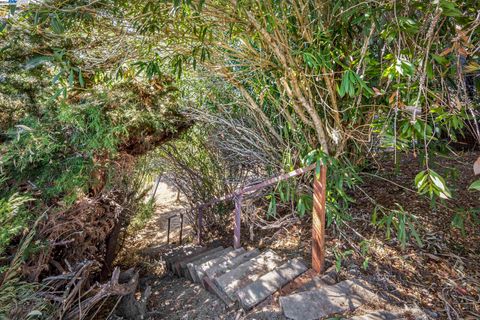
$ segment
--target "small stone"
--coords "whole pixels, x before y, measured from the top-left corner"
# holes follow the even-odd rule
[[[365,303],[380,299],[374,293],[367,289],[359,281],[345,280],[333,286],[326,286],[313,290],[299,293],[279,298],[280,304],[285,315],[291,319],[300,320],[318,319],[335,314],[340,314],[348,310],[352,311]]]

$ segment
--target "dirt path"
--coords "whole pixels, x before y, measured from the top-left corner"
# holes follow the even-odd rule
[[[180,227],[180,221],[179,214],[185,210],[186,205],[184,200],[182,197],[178,198],[177,191],[173,186],[166,182],[161,181],[158,186],[155,199],[157,207],[155,216],[149,221],[142,231],[137,234],[133,240],[134,242],[138,242],[147,247],[154,245],[161,245],[167,243],[167,236],[168,218],[176,214],[176,217],[171,219],[171,232],[170,236],[172,241],[178,241],[178,235]],[[191,230],[188,221],[184,221],[184,235],[188,235]]]
[[[167,251],[173,246],[167,244],[168,217],[175,216],[171,219],[170,234],[170,243],[178,242],[179,238],[180,222],[179,214],[185,210],[186,206],[185,202],[182,198],[178,198],[177,191],[172,185],[167,182],[161,181],[158,186],[155,199],[156,201],[156,211],[154,215],[145,225],[142,229],[131,234],[125,241],[125,248],[121,255],[120,260],[123,265],[139,267],[144,271],[151,273],[152,271],[159,275],[162,274],[161,267],[159,271],[155,261],[160,258],[161,254]],[[191,235],[191,228],[186,218],[185,217],[182,237],[186,242]]]
[[[167,237],[168,217],[178,214],[184,210],[186,205],[182,198],[177,199],[177,190],[167,182],[160,182],[156,194],[157,209],[155,214],[142,229],[126,239],[126,248],[122,255],[121,261],[128,266],[134,266],[141,270],[140,291],[148,285],[152,288],[152,294],[148,303],[149,319],[235,319],[235,312],[226,310],[224,304],[215,296],[203,289],[200,285],[194,284],[182,278],[177,278],[166,273],[161,256],[177,245],[179,238],[180,219],[176,217],[171,220],[170,244],[167,244]],[[185,218],[183,235],[184,243],[189,242],[193,236],[192,230]]]

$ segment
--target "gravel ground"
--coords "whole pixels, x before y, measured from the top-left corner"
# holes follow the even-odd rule
[[[149,301],[149,307],[151,319],[168,319],[172,320],[203,319],[235,319],[236,310],[227,310],[223,302],[200,286],[184,279],[167,275],[158,279],[152,279],[150,284],[152,288],[152,295]]]

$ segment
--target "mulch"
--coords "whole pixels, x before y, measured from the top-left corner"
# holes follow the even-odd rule
[[[456,214],[463,214],[480,209],[479,194],[468,190],[468,186],[476,179],[473,172],[473,164],[480,155],[478,152],[464,152],[455,157],[438,157],[430,160],[430,167],[445,178],[452,193],[452,199],[434,202],[416,192],[414,182],[415,175],[423,169],[421,160],[410,155],[400,154],[396,166],[390,153],[377,157],[368,169],[361,173],[362,181],[357,189],[351,194],[355,201],[350,207],[349,212],[350,219],[345,225],[332,227],[327,230],[326,243],[327,251],[326,255],[327,263],[334,263],[339,253],[354,252],[341,258],[342,269],[338,278],[361,277],[375,285],[378,294],[394,305],[420,306],[431,318],[444,319],[480,319],[480,226],[475,224],[472,218],[465,219],[465,232],[453,227],[452,220]],[[375,226],[370,222],[376,203],[388,209],[398,209],[399,204],[403,211],[416,216],[415,228],[423,241],[421,248],[412,237],[403,251],[394,232],[388,241],[384,230]],[[280,231],[274,242],[269,245],[282,251],[287,255],[302,254],[305,260],[310,262],[310,221],[304,219],[302,222]],[[368,251],[362,252],[360,244],[362,242],[368,245]],[[362,268],[367,257],[369,259],[366,268]]]

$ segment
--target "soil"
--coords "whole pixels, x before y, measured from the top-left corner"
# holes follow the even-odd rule
[[[200,286],[182,278],[177,278],[167,273],[161,256],[179,245],[180,222],[179,215],[185,211],[186,205],[183,198],[179,198],[176,190],[169,182],[161,181],[158,187],[155,199],[157,204],[155,214],[141,230],[133,234],[125,241],[126,245],[119,259],[123,269],[133,267],[139,268],[141,274],[139,291],[143,291],[147,285],[153,290],[148,302],[148,318],[153,320],[160,319],[231,319],[235,318],[231,311],[226,310],[223,302]],[[182,243],[187,243],[193,241],[193,235],[190,223],[185,216],[182,237]],[[167,245],[168,218],[173,216],[170,227],[170,243]]]
[[[431,168],[446,178],[453,195],[451,200],[434,203],[415,192],[414,177],[421,169],[419,158],[403,155],[395,166],[391,153],[377,157],[368,170],[361,173],[362,182],[351,194],[357,200],[349,209],[350,220],[340,226],[333,226],[327,230],[326,252],[327,266],[338,263],[341,267],[337,280],[355,277],[368,281],[391,308],[413,307],[418,306],[434,319],[480,319],[480,230],[472,218],[472,212],[479,208],[479,195],[466,189],[475,180],[472,167],[480,153],[466,152],[455,157],[431,159]],[[227,310],[220,300],[200,287],[184,279],[175,278],[166,273],[161,258],[162,253],[168,252],[175,244],[166,245],[166,233],[167,219],[172,213],[183,209],[183,203],[176,200],[177,192],[166,184],[162,184],[158,191],[157,201],[160,205],[155,215],[142,231],[128,239],[127,264],[140,268],[143,275],[141,286],[151,285],[153,293],[148,303],[150,319],[284,319],[278,304],[278,297],[291,291],[286,287],[246,315],[238,310]],[[255,237],[244,241],[247,247],[271,248],[285,257],[302,256],[306,261],[310,261],[310,222],[308,217],[280,229],[256,232]],[[406,247],[402,249],[394,230],[387,241],[384,228],[372,225],[371,218],[376,204],[388,209],[396,209],[413,216],[416,220],[414,226],[422,241],[422,246],[418,245],[413,237],[409,238]],[[466,217],[464,232],[451,226],[453,217],[461,213]],[[185,231],[187,241],[194,237]],[[358,312],[367,312],[368,307]]]
[[[123,267],[137,267],[144,271],[153,272],[159,275],[163,274],[162,266],[159,266],[156,260],[160,258],[163,253],[167,252],[174,246],[178,245],[180,241],[180,214],[185,212],[186,205],[184,199],[180,197],[175,188],[169,182],[161,181],[158,185],[155,197],[156,205],[155,213],[151,219],[139,230],[134,230],[127,238],[118,259]],[[185,217],[183,225],[182,242],[186,243],[192,240],[192,230],[190,221]],[[170,217],[170,235],[168,240],[168,221]],[[154,185],[152,189],[156,189]]]
[[[354,230],[360,234],[349,235],[352,241],[358,242],[364,240],[368,243],[371,262],[364,274],[377,284],[379,289],[389,293],[394,300],[415,303],[435,316],[442,319],[480,319],[480,229],[472,217],[480,209],[479,192],[468,191],[469,185],[479,177],[474,177],[473,164],[480,155],[478,152],[464,152],[455,157],[440,157],[430,160],[431,169],[445,177],[452,192],[452,199],[435,203],[415,192],[414,177],[421,170],[420,159],[410,156],[402,155],[396,167],[390,154],[380,157],[370,172],[363,172],[364,182],[354,194],[356,202],[350,209],[351,221],[345,231],[350,234]],[[375,206],[370,198],[374,199],[378,204],[390,209],[398,209],[399,204],[403,211],[416,217],[415,227],[423,242],[421,247],[411,238],[405,250],[401,249],[397,238],[385,239],[385,229],[375,228],[370,221]],[[451,225],[455,215],[466,215],[464,232]],[[351,259],[358,265],[364,259],[360,253]]]

